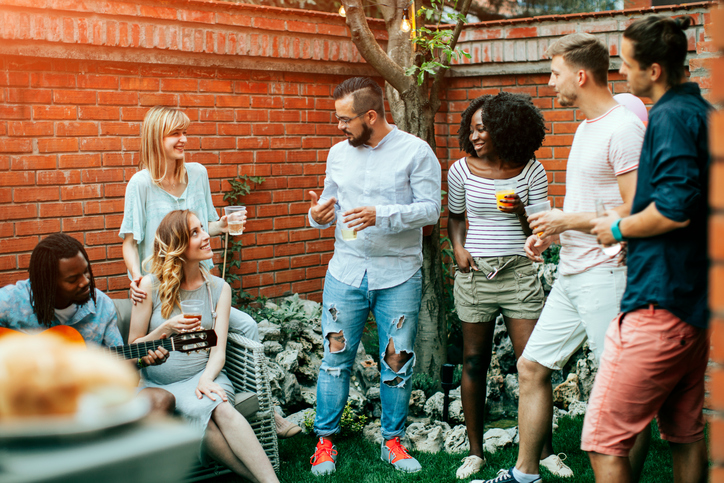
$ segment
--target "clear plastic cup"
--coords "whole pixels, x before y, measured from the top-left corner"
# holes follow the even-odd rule
[[[528,218],[534,214],[546,212],[551,211],[551,205],[549,199],[547,201],[526,206],[525,211]],[[542,237],[542,232],[537,233],[538,237]]]
[[[495,179],[494,182],[495,195],[498,209],[508,207],[508,204],[503,200],[506,196],[515,194],[515,190],[517,186],[517,181],[513,179]]]
[[[245,206],[226,206],[224,209],[226,215],[229,229],[229,234],[235,236],[243,234],[244,225],[244,221],[246,217],[247,210]]]
[[[341,231],[342,239],[346,241],[353,241],[357,239],[357,232],[352,228],[350,228],[348,224],[344,222],[344,211],[340,210],[336,212],[337,220],[337,225],[339,226]]]
[[[204,305],[203,301],[190,299],[191,300],[184,300],[180,302],[181,311],[186,318],[197,317],[201,320],[203,305]]]

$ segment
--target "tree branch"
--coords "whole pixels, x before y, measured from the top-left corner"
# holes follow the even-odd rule
[[[346,11],[346,22],[351,31],[351,39],[363,57],[374,69],[378,71],[387,82],[400,92],[406,91],[413,82],[412,78],[405,75],[403,67],[394,62],[379,45],[367,23],[363,8],[360,0],[342,0]]]

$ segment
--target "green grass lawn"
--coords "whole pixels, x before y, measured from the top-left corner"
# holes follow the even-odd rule
[[[380,448],[363,440],[361,436],[341,439],[336,442],[339,454],[336,474],[319,477],[311,475],[309,460],[316,444],[315,437],[308,435],[300,435],[288,440],[280,440],[281,469],[279,475],[280,482],[289,483],[307,482],[322,483],[374,483],[415,482],[458,482],[455,472],[465,454],[450,455],[443,452],[436,454],[411,452],[424,466],[421,472],[409,475],[396,472],[393,468],[380,460]],[[557,478],[543,470],[544,482],[594,482],[593,474],[586,454],[580,450],[580,437],[583,417],[575,419],[561,419],[554,435],[554,446],[556,451],[568,454],[567,462],[576,475],[573,479]],[[660,483],[672,481],[671,459],[667,444],[658,438],[658,431],[654,429],[654,434],[641,481],[645,483]],[[517,445],[487,456],[487,464],[481,472],[472,478],[494,478],[499,469],[512,467],[517,456]]]

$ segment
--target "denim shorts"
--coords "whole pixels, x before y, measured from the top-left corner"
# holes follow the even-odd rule
[[[500,312],[506,317],[520,319],[537,319],[542,311],[544,303],[544,293],[534,265],[528,258],[517,255],[497,257],[473,257],[478,270],[472,270],[468,273],[456,272],[454,286],[455,303],[458,315],[461,321],[469,323],[493,322]]]

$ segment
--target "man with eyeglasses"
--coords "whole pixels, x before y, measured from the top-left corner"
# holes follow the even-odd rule
[[[334,256],[330,261],[324,285],[322,323],[324,354],[317,385],[317,408],[314,428],[319,440],[311,460],[311,472],[317,475],[332,473],[336,470],[337,451],[332,439],[340,429],[340,419],[349,394],[350,373],[369,311],[375,315],[379,337],[381,373],[382,437],[381,457],[399,471],[414,472],[421,470],[419,462],[409,454],[399,439],[404,436],[411,389],[412,368],[415,362],[414,348],[422,291],[422,226],[436,223],[440,214],[441,167],[428,143],[389,124],[385,118],[383,93],[379,85],[369,78],[356,77],[345,81],[333,93],[338,128],[347,136],[348,142],[341,142],[332,147],[328,156],[324,190],[320,198],[311,190],[310,224],[317,228],[326,228],[336,221]]]

